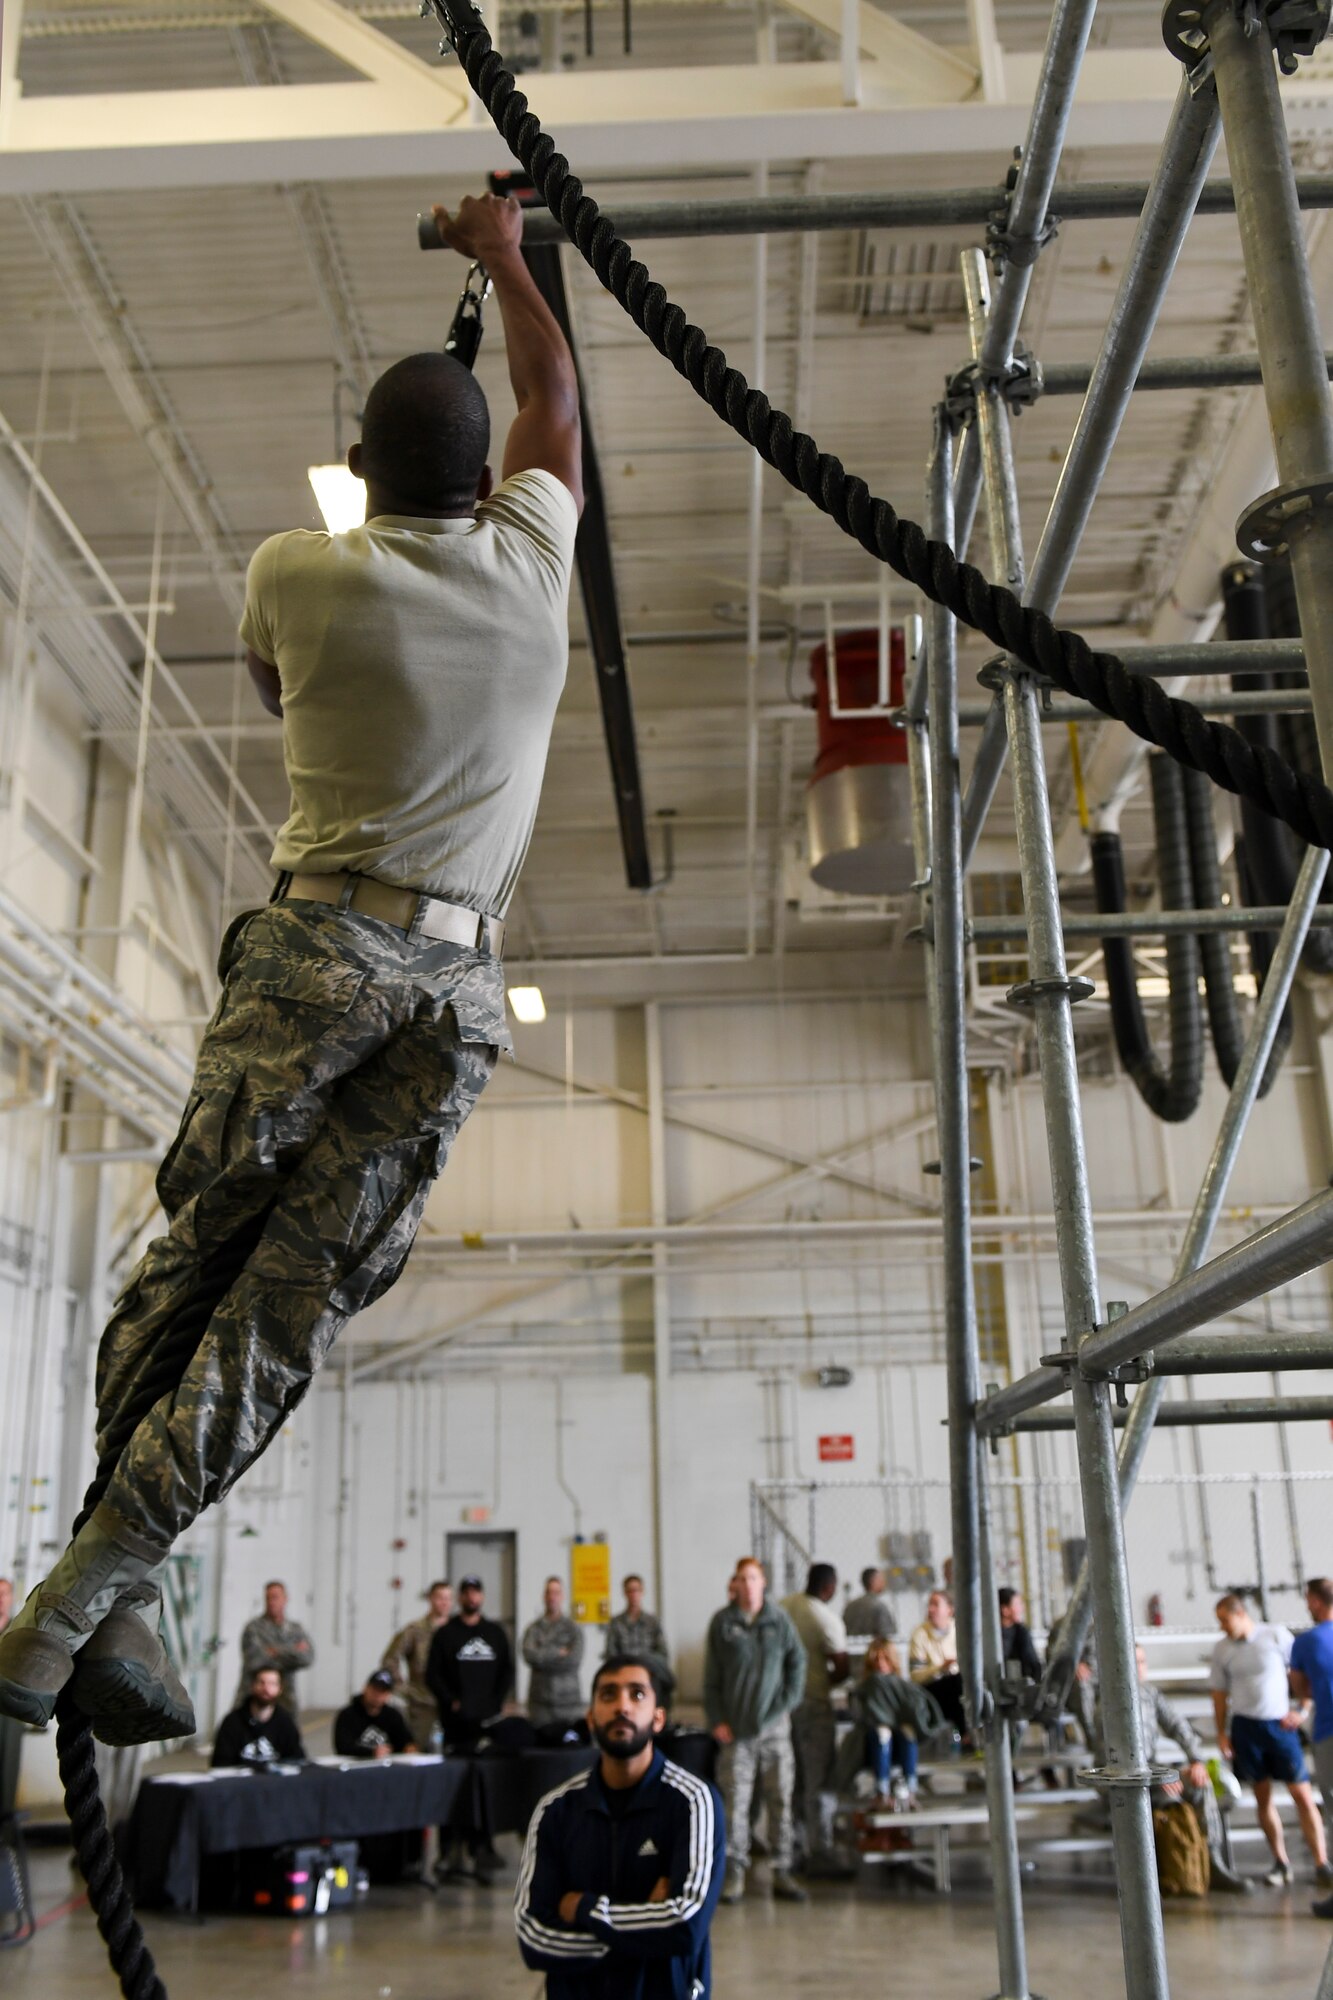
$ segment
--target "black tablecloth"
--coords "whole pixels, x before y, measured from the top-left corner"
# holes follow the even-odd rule
[[[435,1825],[492,1839],[503,1832],[523,1833],[540,1798],[597,1760],[595,1746],[447,1757],[442,1763],[388,1760],[340,1769],[311,1764],[292,1777],[240,1772],[195,1784],[148,1778],[141,1784],[130,1819],[120,1831],[121,1858],[141,1902],[188,1910],[197,1908],[201,1858],[207,1855],[279,1847],[298,1840],[356,1838]],[[711,1738],[702,1731],[684,1731],[663,1742],[666,1755],[697,1775],[712,1778],[716,1751]]]
[[[536,1748],[509,1755],[480,1752],[473,1758],[474,1774],[469,1803],[460,1798],[455,1815],[455,1827],[464,1831],[464,1811],[470,1813],[465,1826],[490,1838],[505,1832],[524,1833],[534,1810],[543,1796],[598,1760],[597,1747],[582,1745],[565,1748]],[[662,1744],[666,1756],[694,1774],[712,1780],[717,1747],[706,1731],[686,1730],[670,1735]]]
[[[190,1785],[148,1778],[141,1784],[130,1819],[121,1833],[121,1857],[141,1902],[183,1909],[197,1908],[200,1864],[203,1855],[282,1846],[298,1840],[355,1838],[449,1822],[469,1774],[470,1759],[449,1758],[439,1763],[371,1761],[344,1770],[310,1764],[297,1775],[236,1774]]]

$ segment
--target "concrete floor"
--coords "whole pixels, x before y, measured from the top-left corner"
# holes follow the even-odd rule
[[[535,2000],[541,1981],[522,1966],[513,1941],[510,1878],[490,1892],[462,1886],[432,1894],[410,1887],[378,1889],[356,1913],[293,1925],[252,1918],[210,1918],[198,1924],[150,1915],[148,1934],[172,2000],[275,2000],[317,1993],[325,2000]],[[719,1914],[713,1930],[717,2000],[770,2000],[890,1988],[931,1995],[931,2000],[982,2000],[996,1989],[996,1967],[987,1887],[976,1877],[947,1899],[868,1870],[857,1886],[820,1885],[806,1909],[774,1904],[759,1892]],[[1263,1995],[1265,2000],[1312,2000],[1333,1929],[1307,1913],[1313,1885],[1301,1881],[1290,1896],[1260,1889],[1249,1900],[1167,1908],[1167,1933],[1174,2000]],[[1108,1890],[1044,1885],[1028,1884],[1028,1931],[1032,1985],[1050,2000],[1123,2000],[1116,1907]],[[0,1990],[8,2000],[98,2000],[116,1993],[87,1907],[50,1916],[32,1945],[0,1955]],[[68,1855],[45,1849],[32,1858],[38,1913],[56,1913],[72,1891]]]

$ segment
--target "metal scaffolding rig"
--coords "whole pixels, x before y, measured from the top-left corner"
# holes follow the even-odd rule
[[[988,1443],[1035,1422],[1068,1422],[1075,1435],[1088,1558],[1034,1709],[1049,1714],[1061,1701],[1092,1623],[1096,1628],[1107,1761],[1091,1778],[1108,1800],[1119,1894],[1126,1990],[1133,2000],[1164,2000],[1169,1991],[1150,1806],[1153,1776],[1140,1713],[1123,1519],[1164,1394],[1152,1351],[1333,1256],[1333,1193],[1324,1192],[1208,1263],[1207,1250],[1321,887],[1329,856],[1308,851],[1170,1285],[1132,1310],[1102,1309],[1075,1052],[1072,1008],[1091,988],[1068,974],[1043,743],[1043,689],[1027,667],[1002,658],[983,675],[993,692],[966,796],[961,786],[955,620],[936,606],[928,614],[924,661],[907,701],[918,874],[928,952],[944,1209],[953,1542],[959,1658],[968,1710],[985,1745],[1001,2000],[1029,2000],[1008,1730],[1024,1696],[1004,1674],[989,1545]],[[1333,408],[1275,70],[1308,53],[1327,27],[1328,7],[1268,0],[1168,0],[1163,30],[1184,79],[1095,363],[1047,521],[1030,566],[1022,550],[1010,426],[1012,409],[1031,396],[1035,363],[1015,345],[1032,267],[1051,231],[1050,198],[1095,0],[1066,0],[1056,7],[1026,144],[1002,231],[992,225],[993,293],[982,251],[963,254],[971,355],[936,413],[927,489],[927,531],[962,552],[984,490],[991,574],[1049,613],[1059,600],[1132,393],[1142,386],[1145,351],[1220,135],[1224,134],[1280,485],[1244,515],[1237,536],[1248,553],[1289,556],[1298,600],[1311,698],[1326,779],[1333,778],[1333,511]],[[1007,997],[1031,1018],[1039,1059],[1063,1300],[1064,1339],[1030,1376],[983,1395],[971,1261],[963,877],[1007,757],[1011,765],[1029,977]],[[1290,1403],[1247,1400],[1171,1406],[1169,1420],[1250,1421],[1294,1414]],[[1282,1364],[1258,1341],[1236,1348],[1218,1335],[1206,1371]],[[1172,648],[1174,667],[1217,668],[1214,647]],[[1117,1454],[1115,1410],[1127,1380],[1141,1384],[1124,1420]],[[1069,1417],[1025,1414],[1063,1394],[1073,1401]],[[1122,930],[1164,931],[1170,924],[1153,917],[1122,920]],[[1331,1359],[1327,1337],[1308,1336],[1309,1363]]]

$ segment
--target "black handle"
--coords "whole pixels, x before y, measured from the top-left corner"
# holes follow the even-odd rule
[[[433,213],[417,213],[417,229],[419,248],[424,251],[442,249],[446,247],[439,234]]]

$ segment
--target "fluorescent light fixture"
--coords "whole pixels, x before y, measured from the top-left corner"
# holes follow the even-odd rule
[[[536,986],[516,986],[508,989],[508,998],[516,1019],[523,1024],[538,1024],[546,1019],[545,1002],[540,988]]]
[[[344,463],[311,465],[308,469],[309,480],[329,532],[337,535],[365,522],[366,488],[364,481],[354,476]]]

